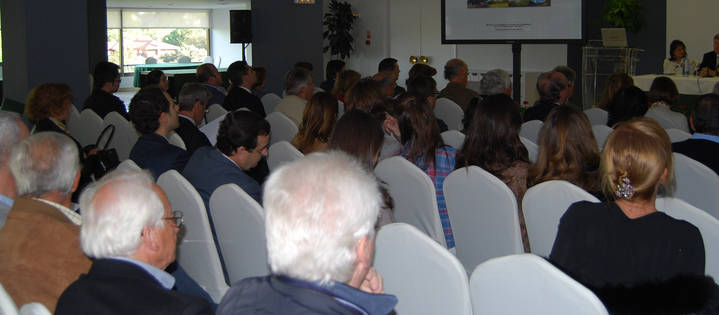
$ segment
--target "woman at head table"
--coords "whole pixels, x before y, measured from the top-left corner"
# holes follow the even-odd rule
[[[688,58],[685,44],[679,40],[673,40],[670,45],[668,58],[664,60],[663,69],[663,74],[674,75],[694,74],[696,63]]]

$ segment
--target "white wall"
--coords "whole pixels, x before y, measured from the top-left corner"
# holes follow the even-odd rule
[[[668,47],[672,40],[678,39],[684,42],[687,47],[687,52],[690,59],[695,59],[700,63],[704,53],[711,51],[713,48],[713,36],[719,32],[719,19],[716,18],[719,11],[719,1],[713,0],[667,0],[666,47],[665,55],[668,57]]]
[[[235,7],[211,10],[210,18],[211,26],[210,36],[211,54],[214,59],[215,66],[226,68],[231,63],[235,61],[242,60],[242,44],[230,44],[230,21],[229,10],[245,10],[249,9],[249,5],[240,5]],[[246,47],[245,53],[248,64],[252,65],[252,48],[251,44]]]

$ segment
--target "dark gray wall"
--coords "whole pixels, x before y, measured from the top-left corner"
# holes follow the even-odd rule
[[[87,2],[88,34],[88,67],[91,74],[94,69],[95,65],[101,61],[107,61],[107,10],[105,1],[97,0],[90,0]]]
[[[252,53],[254,66],[263,66],[267,68],[267,85],[265,90],[281,95],[282,87],[285,73],[298,61],[306,61],[313,64],[313,79],[316,86],[323,80],[322,47],[322,34],[323,30],[322,21],[322,0],[317,0],[315,4],[309,5],[297,5],[288,0],[284,1],[252,0],[251,4],[252,12]]]

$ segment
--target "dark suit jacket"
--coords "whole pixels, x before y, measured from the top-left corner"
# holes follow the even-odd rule
[[[702,61],[698,68],[700,69],[706,66],[712,70],[716,70],[717,68],[717,53],[713,51],[712,51],[705,54],[704,55]]]
[[[240,108],[245,107],[251,111],[263,117],[267,116],[266,115],[263,104],[260,99],[256,96],[248,92],[244,89],[235,85],[231,90],[225,98],[223,105],[224,108],[230,112],[234,111]]]
[[[163,136],[153,133],[149,133],[141,136],[131,150],[129,157],[142,169],[149,169],[155,178],[156,178],[168,170],[174,169],[181,173],[190,157],[190,153],[178,147],[171,144]]]
[[[532,120],[537,120],[544,121],[546,117],[547,117],[549,113],[554,107],[559,106],[558,104],[551,102],[547,102],[537,101],[533,106],[529,108],[524,112],[523,121],[526,122]]]
[[[683,154],[705,165],[713,170],[719,175],[719,143],[708,140],[700,139],[689,139],[681,142],[673,143],[672,146],[673,151],[679,153]]]
[[[86,100],[84,104],[84,109],[90,108],[99,116],[103,118],[109,113],[115,111],[122,115],[124,118],[129,120],[127,111],[125,105],[119,98],[112,94],[106,92],[100,89],[94,89],[92,93]]]
[[[224,184],[232,183],[236,184],[255,200],[261,204],[262,189],[258,183],[235,164],[214,147],[201,147],[193,154],[182,173],[185,178],[192,184],[201,196],[208,210],[210,197],[216,188]]]
[[[224,88],[214,86],[210,84],[204,83],[203,84],[206,88],[211,94],[212,95],[210,99],[207,104],[208,107],[212,105],[217,104],[222,105],[226,96],[226,91],[225,93]]]
[[[212,146],[206,135],[200,131],[194,123],[190,120],[180,115],[179,120],[179,127],[175,131],[182,139],[185,145],[188,152],[192,153],[200,147],[205,146]]]
[[[213,314],[207,301],[170,290],[165,289],[155,278],[139,267],[129,262],[109,259],[98,259],[93,264],[89,271],[68,287],[60,297],[55,314]]]

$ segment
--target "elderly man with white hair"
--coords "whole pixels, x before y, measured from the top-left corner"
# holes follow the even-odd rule
[[[374,246],[374,226],[383,201],[377,180],[357,161],[343,153],[342,152],[316,153],[286,165],[271,174],[265,185],[264,195],[265,219],[268,259],[272,275],[263,277],[247,278],[233,285],[219,305],[217,314],[385,314],[392,311],[397,301],[395,296],[383,294],[382,280],[372,265]]]
[[[287,73],[285,77],[284,88],[287,94],[276,106],[274,111],[282,113],[291,119],[298,127],[302,121],[303,114],[307,101],[312,97],[314,89],[312,74],[309,70],[301,68],[295,67]]]
[[[0,228],[2,228],[9,212],[17,195],[17,190],[14,178],[10,170],[9,163],[10,156],[13,149],[19,142],[25,139],[29,135],[29,131],[23,122],[18,118],[7,112],[0,112]]]
[[[91,261],[80,251],[78,238],[81,220],[78,214],[68,209],[71,203],[72,193],[76,190],[80,176],[79,154],[75,142],[63,134],[52,132],[40,132],[29,137],[18,144],[10,156],[10,168],[16,182],[18,195],[3,227],[0,231],[0,282],[18,305],[34,302],[40,302],[52,312],[61,293],[67,286],[90,267]]]
[[[501,69],[495,69],[487,72],[483,75],[479,82],[480,86],[480,93],[483,97],[486,96],[501,94],[505,94],[511,97],[512,91],[512,87],[509,73]]]
[[[175,259],[177,236],[182,220],[182,213],[178,211],[172,212],[167,197],[160,187],[155,184],[152,177],[147,171],[131,170],[119,170],[108,174],[99,181],[89,186],[82,194],[80,200],[83,222],[80,233],[80,244],[84,253],[95,259],[90,270],[69,286],[59,299],[55,314],[213,314],[207,301],[171,290],[176,279],[163,270]]]

